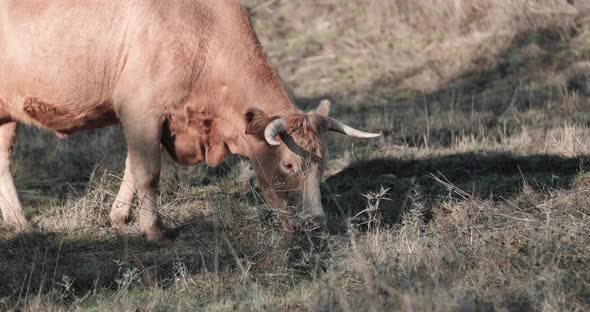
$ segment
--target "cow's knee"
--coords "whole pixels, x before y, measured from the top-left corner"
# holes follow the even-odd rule
[[[118,201],[115,201],[112,206],[109,216],[111,221],[111,225],[116,228],[124,225],[131,221],[131,204]]]

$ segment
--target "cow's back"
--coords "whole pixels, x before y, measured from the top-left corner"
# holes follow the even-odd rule
[[[11,117],[20,121],[37,124],[55,130],[82,128],[86,121],[80,120],[85,114],[101,119],[106,118],[111,107],[110,97],[117,82],[118,73],[124,61],[124,28],[123,7],[112,1],[15,1],[0,1],[0,95]],[[72,125],[67,125],[68,121],[73,121]]]
[[[0,2],[0,120],[8,117],[21,122],[32,123],[63,133],[111,124],[133,114],[161,114],[184,105],[194,95],[196,86],[203,85],[196,93],[212,94],[210,89],[226,84],[232,85],[235,90],[254,90],[244,87],[243,77],[253,77],[256,88],[277,89],[277,83],[271,83],[274,77],[245,16],[236,0],[180,0],[170,1],[148,0],[90,0],[86,1],[64,0],[9,0]],[[220,103],[219,99],[209,100],[203,102]]]
[[[0,2],[0,107],[0,118],[8,116],[18,121],[35,124],[60,132],[71,132],[81,129],[96,127],[117,122],[115,115],[125,103],[151,92],[168,101],[183,99],[190,90],[173,89],[175,85],[186,88],[194,76],[195,64],[199,62],[199,56],[195,53],[205,29],[211,24],[211,15],[204,1],[179,0],[170,3],[163,1],[135,1],[9,0]]]

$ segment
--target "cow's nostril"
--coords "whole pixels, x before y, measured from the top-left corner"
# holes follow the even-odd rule
[[[283,166],[287,172],[291,173],[292,175],[294,172],[294,167],[291,163],[285,162],[283,162]]]

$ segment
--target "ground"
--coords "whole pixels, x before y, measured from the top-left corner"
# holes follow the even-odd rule
[[[381,139],[362,141],[330,134],[330,156],[321,188],[329,226],[326,232],[288,234],[283,232],[261,197],[246,160],[230,156],[221,168],[180,167],[164,156],[160,204],[166,225],[177,228],[180,235],[170,247],[148,243],[137,233],[118,233],[109,227],[108,213],[122,174],[126,147],[119,127],[77,134],[64,141],[42,130],[20,127],[12,170],[26,211],[35,226],[29,233],[15,233],[0,225],[0,309],[30,311],[52,310],[141,311],[189,310],[319,310],[323,311],[404,310],[471,311],[590,310],[590,187],[590,13],[582,5],[561,1],[332,1],[272,1],[243,0],[268,55],[303,110],[316,106],[323,97],[333,100],[333,116],[365,130],[385,132]]]

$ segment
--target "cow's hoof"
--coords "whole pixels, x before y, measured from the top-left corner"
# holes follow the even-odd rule
[[[172,244],[177,236],[177,232],[173,230],[162,227],[155,227],[144,232],[146,240],[162,245],[167,246]]]
[[[112,219],[111,221],[111,227],[118,232],[127,233],[125,232],[130,232],[129,225],[125,222],[114,222]]]
[[[146,240],[151,241],[157,242],[158,241],[165,237],[164,233],[161,229],[157,228],[158,229],[151,229],[144,232],[144,237],[145,235]]]
[[[110,220],[112,227],[117,228],[123,227],[132,221],[132,217],[130,213],[128,214],[120,214],[111,212],[110,216]]]

